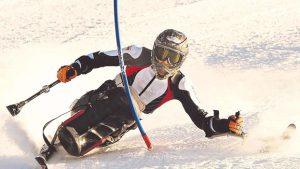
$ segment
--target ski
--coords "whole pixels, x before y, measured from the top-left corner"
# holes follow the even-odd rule
[[[286,140],[290,139],[290,137],[291,139],[293,135],[296,130],[296,125],[292,123],[288,125],[288,126],[283,133],[281,137],[281,139]]]
[[[46,161],[43,157],[38,155],[38,156],[35,157],[35,159],[39,164],[41,167],[41,169],[48,169],[46,162]]]
[[[292,138],[295,133],[296,129],[296,125],[292,123],[288,125],[279,137],[274,137],[266,139],[263,140],[264,145],[260,151],[260,152],[264,153],[278,150],[279,149]]]
[[[40,153],[35,157],[35,159],[39,164],[41,167],[41,169],[48,169],[47,165],[46,163],[48,159],[52,156],[55,151],[55,150],[50,148],[45,144],[44,144],[41,149]]]
[[[53,154],[56,150],[55,146],[56,146],[60,143],[56,143],[57,139],[57,135],[59,127],[58,128],[55,133],[53,138],[52,139],[51,143],[49,142],[47,138],[44,134],[44,130],[51,121],[56,120],[54,119],[46,123],[46,124],[43,129],[43,135],[45,143],[42,147],[39,153],[35,158],[35,159],[39,164],[41,167],[41,169],[48,169],[46,162],[48,161],[48,160]]]

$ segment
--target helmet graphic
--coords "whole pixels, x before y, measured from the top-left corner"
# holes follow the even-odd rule
[[[151,68],[155,71],[157,78],[161,79],[165,79],[174,75],[180,68],[185,59],[189,51],[188,46],[187,37],[181,32],[172,29],[168,29],[159,34],[154,43],[152,51],[152,56],[151,60],[152,64]]]

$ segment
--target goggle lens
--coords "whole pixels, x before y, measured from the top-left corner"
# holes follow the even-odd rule
[[[168,60],[169,64],[171,64],[173,66],[179,63],[183,57],[183,54],[180,53],[160,46],[156,46],[154,49],[155,53],[156,56],[155,56],[158,60],[163,61]]]

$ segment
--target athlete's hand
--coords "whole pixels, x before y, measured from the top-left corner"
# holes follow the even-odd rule
[[[244,134],[243,131],[244,122],[244,118],[239,115],[239,112],[238,114],[229,116],[228,121],[229,119],[229,131],[236,135],[241,136]]]
[[[77,71],[72,67],[67,65],[63,66],[57,71],[57,76],[58,80],[59,80],[64,83],[68,82],[70,81],[78,75]]]

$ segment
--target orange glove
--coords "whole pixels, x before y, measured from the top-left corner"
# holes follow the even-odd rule
[[[57,76],[58,80],[59,80],[64,83],[68,82],[70,81],[78,75],[77,71],[72,67],[67,65],[63,66],[57,71]]]
[[[236,115],[232,115],[228,118],[229,120],[229,128],[230,132],[234,133],[235,134],[240,136],[243,135],[243,126],[244,120],[242,116],[241,118],[238,114],[238,116]]]

